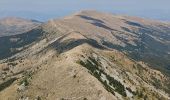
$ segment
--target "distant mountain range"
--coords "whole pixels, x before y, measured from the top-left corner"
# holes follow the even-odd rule
[[[170,23],[146,19],[135,17],[114,15],[107,13],[103,13],[95,11],[82,11],[66,17],[62,19],[52,19],[47,22],[43,23],[36,21],[17,18],[6,18],[0,20],[0,94],[0,98],[3,97],[3,100],[68,100],[170,100]]]
[[[5,17],[7,18],[0,19],[0,37],[5,36],[20,34],[28,31],[36,27],[42,23],[35,20],[29,20],[21,18],[13,17]]]

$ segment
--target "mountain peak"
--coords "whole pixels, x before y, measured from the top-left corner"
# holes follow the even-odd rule
[[[83,10],[78,12],[75,14],[80,15],[86,15],[99,14],[104,14],[101,12],[96,11],[98,10]]]

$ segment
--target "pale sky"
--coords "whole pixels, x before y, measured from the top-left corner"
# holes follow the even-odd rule
[[[48,19],[55,18],[59,18],[76,12],[82,10],[95,10],[109,12],[115,14],[124,14],[133,16],[137,16],[155,19],[162,20],[166,20],[170,21],[170,0],[0,0],[0,18],[9,16],[20,17],[26,18],[39,20],[42,21],[47,21]]]

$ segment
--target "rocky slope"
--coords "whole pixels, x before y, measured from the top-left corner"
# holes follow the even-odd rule
[[[1,47],[5,48],[0,54],[11,53],[8,55],[4,55],[0,61],[0,97],[4,100],[46,100],[170,100],[170,79],[169,74],[170,42],[169,38],[170,24],[162,22],[127,16],[121,16],[93,11],[83,11],[56,21],[53,19],[32,30],[22,34],[0,38]],[[9,41],[14,38],[18,39],[13,42]],[[7,41],[6,47],[2,44]],[[13,52],[4,50],[10,50],[13,49]]]

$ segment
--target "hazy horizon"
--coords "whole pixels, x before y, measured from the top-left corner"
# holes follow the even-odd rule
[[[136,16],[153,19],[161,20],[166,21],[170,21],[170,6],[169,8],[170,1],[168,0],[156,0],[158,1],[152,0],[144,0],[140,1],[134,0],[125,0],[127,1],[121,0],[107,0],[103,1],[95,0],[76,0],[72,1],[66,0],[58,1],[60,0],[50,0],[46,1],[38,0],[12,0],[14,1],[8,0],[1,0],[0,3],[0,18],[7,17],[19,17],[24,18],[33,19],[41,21],[47,21],[48,19],[55,18],[60,18],[82,10],[94,10],[116,14],[120,14],[132,16]]]

